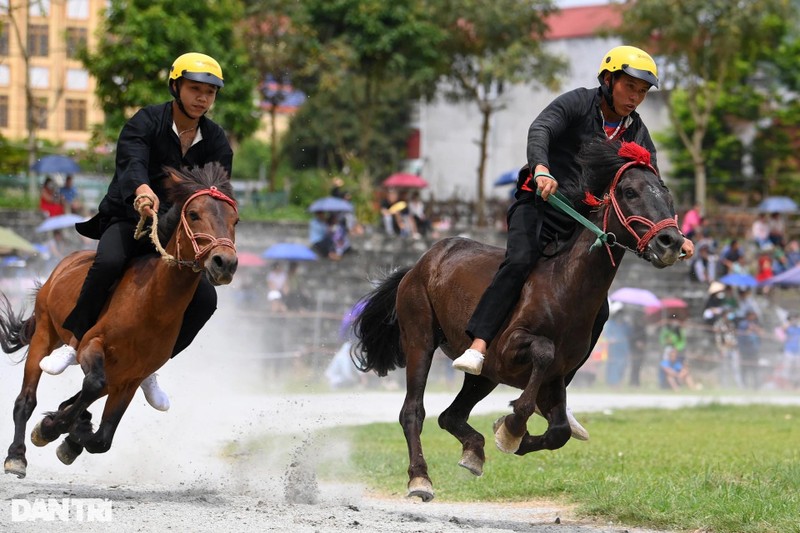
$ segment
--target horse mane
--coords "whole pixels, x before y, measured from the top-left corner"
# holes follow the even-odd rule
[[[618,141],[612,141],[597,139],[585,144],[577,156],[577,161],[581,166],[582,172],[578,180],[567,180],[559,185],[559,191],[571,201],[574,208],[585,213],[589,209],[583,201],[587,191],[594,196],[601,198],[609,186],[620,167],[632,159],[619,155],[622,143]]]
[[[228,174],[225,168],[218,162],[210,162],[201,167],[183,167],[179,170],[171,167],[163,167],[164,172],[168,175],[174,175],[174,179],[167,178],[169,182],[168,189],[168,197],[172,205],[168,212],[159,220],[158,229],[159,239],[163,242],[168,241],[179,224],[182,208],[187,199],[197,191],[214,187],[227,196],[233,199],[233,188]]]

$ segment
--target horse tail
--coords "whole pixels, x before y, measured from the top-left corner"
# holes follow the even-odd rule
[[[26,319],[23,318],[24,310],[18,314],[14,313],[12,306],[8,299],[4,294],[0,293],[0,347],[5,353],[10,354],[30,344],[31,339],[35,328],[35,315],[32,315]]]
[[[400,328],[396,314],[396,301],[400,282],[411,267],[392,272],[372,291],[364,297],[362,309],[354,321],[353,330],[357,340],[351,352],[351,356],[356,367],[362,372],[375,371],[378,376],[386,376],[388,372],[406,365],[405,355],[402,351],[400,341]]]

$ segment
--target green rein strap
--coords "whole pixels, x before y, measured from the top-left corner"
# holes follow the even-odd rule
[[[615,244],[615,236],[603,231],[593,223],[575,210],[570,204],[569,200],[559,192],[550,195],[547,201],[566,214],[573,218],[595,234],[597,238],[590,248],[591,251],[603,245],[612,246]],[[534,174],[534,180],[540,176],[544,176],[556,180],[551,174],[543,172],[538,172]],[[541,191],[537,188],[536,194],[541,197]]]

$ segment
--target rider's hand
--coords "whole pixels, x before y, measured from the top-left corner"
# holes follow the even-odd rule
[[[694,245],[692,241],[688,238],[684,238],[684,242],[681,248],[683,254],[680,259],[683,260],[687,260],[691,258],[694,254]]]
[[[555,193],[558,188],[558,182],[553,178],[543,175],[538,175],[535,179],[536,184],[542,199],[546,201],[550,195]],[[537,165],[534,170],[534,175],[541,174],[550,174],[549,169],[543,165]]]
[[[134,206],[141,215],[152,218],[155,213],[157,213],[159,206],[159,200],[157,196],[148,184],[141,184],[135,191],[135,196],[139,197],[143,195],[148,198],[141,198],[138,202],[134,201]]]

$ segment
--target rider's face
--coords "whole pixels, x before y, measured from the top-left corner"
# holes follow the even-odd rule
[[[614,105],[614,110],[622,116],[627,116],[637,108],[644,100],[650,88],[650,84],[642,80],[633,77],[623,72],[620,77],[614,82],[612,94]]]
[[[199,117],[206,113],[214,103],[218,89],[217,87],[206,83],[184,79],[180,85],[180,98],[187,113],[193,117]]]

